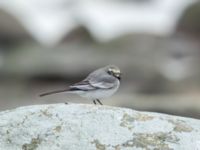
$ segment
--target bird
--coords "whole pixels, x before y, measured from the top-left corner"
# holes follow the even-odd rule
[[[41,94],[40,93],[40,97],[46,96],[48,95],[66,92],[67,93],[71,93],[78,94],[78,95],[87,99],[92,100],[95,105],[98,103],[101,105],[103,105],[101,101],[99,100],[107,98],[113,95],[118,89],[120,85],[121,75],[122,75],[120,70],[119,67],[118,67],[114,65],[109,65],[104,67],[103,67],[96,70],[90,73],[86,78],[79,82],[71,85],[68,87],[64,89],[48,92]]]

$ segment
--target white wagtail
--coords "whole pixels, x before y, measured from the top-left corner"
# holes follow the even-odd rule
[[[41,94],[40,96],[44,96],[57,93],[65,92],[70,93],[74,93],[86,98],[92,100],[94,104],[98,104],[95,102],[97,102],[102,105],[100,99],[106,98],[112,95],[116,92],[120,85],[121,74],[120,70],[117,66],[111,65],[104,67],[96,70],[89,74],[85,79],[80,82],[74,84],[65,89],[61,90],[53,91]]]

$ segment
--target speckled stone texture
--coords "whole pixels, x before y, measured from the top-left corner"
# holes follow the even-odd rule
[[[200,121],[193,119],[167,115],[156,113],[134,111],[134,110],[122,108],[103,106],[72,104],[55,104],[51,105],[40,105],[17,108],[17,109],[5,111],[0,113],[0,150],[174,150],[200,150]]]

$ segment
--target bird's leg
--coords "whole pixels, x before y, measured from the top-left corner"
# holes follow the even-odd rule
[[[99,99],[96,99],[97,102],[101,105],[103,105]]]
[[[66,106],[68,103],[69,102],[65,102]]]
[[[96,106],[96,101],[94,100],[93,101],[93,102]]]

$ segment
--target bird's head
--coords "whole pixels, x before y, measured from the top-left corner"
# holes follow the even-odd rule
[[[116,66],[112,65],[107,66],[109,67],[105,67],[107,68],[107,72],[108,74],[113,76],[119,80],[121,80],[121,73],[120,69]]]

